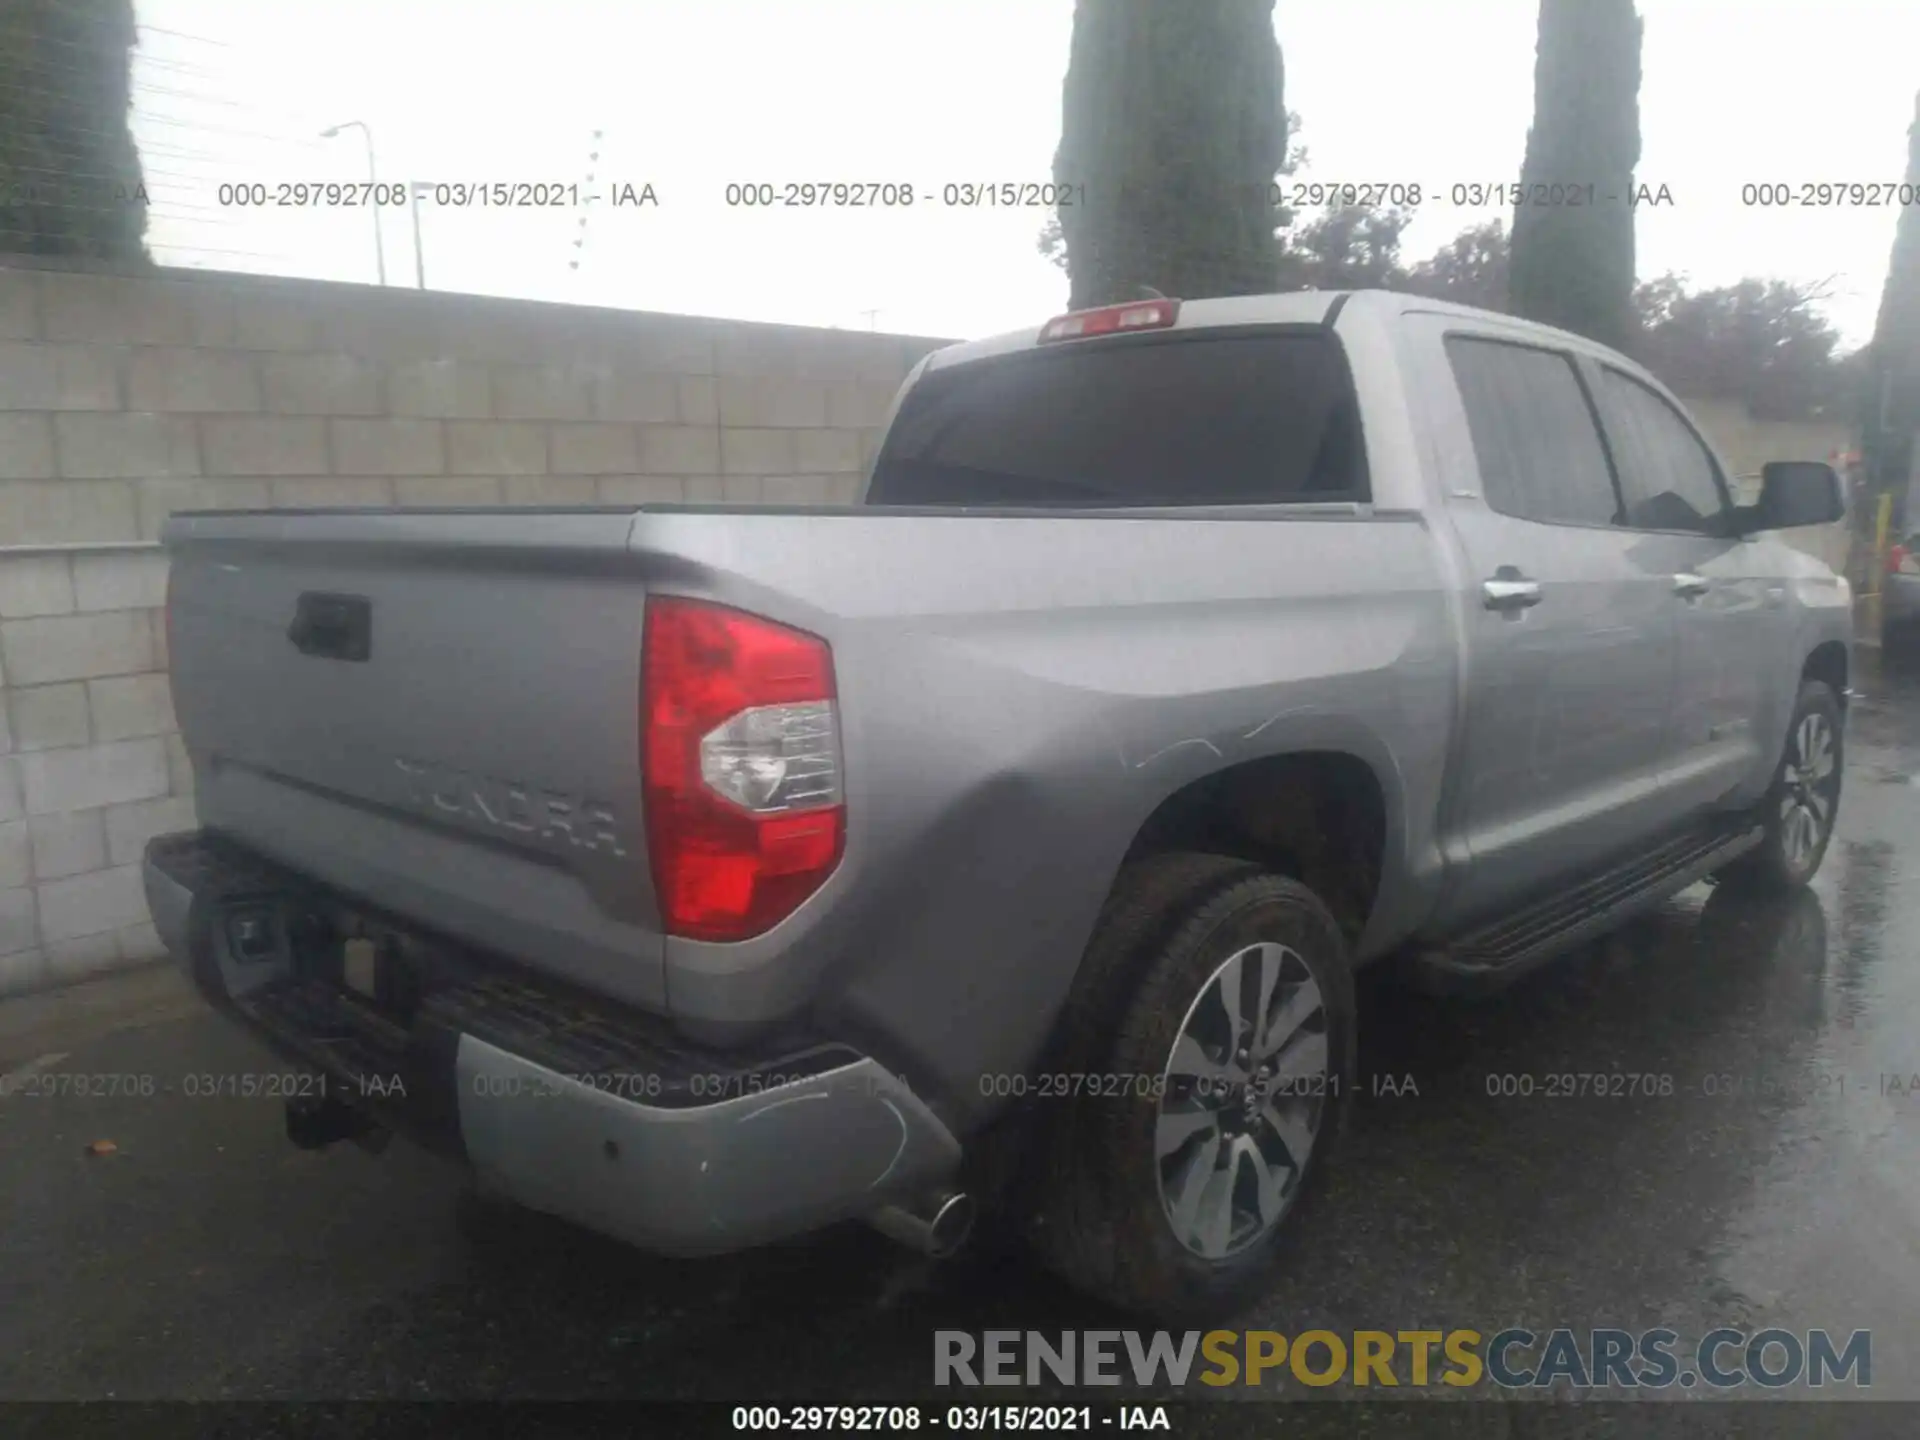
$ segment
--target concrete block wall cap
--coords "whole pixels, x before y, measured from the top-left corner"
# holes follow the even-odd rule
[[[133,541],[91,541],[32,544],[0,545],[0,560],[12,557],[155,551],[165,549],[159,540],[137,540]]]
[[[0,252],[0,271],[37,272],[153,282],[202,291],[225,291],[250,298],[262,297],[306,302],[377,301],[384,305],[436,310],[453,307],[465,312],[476,306],[501,315],[520,314],[541,323],[556,315],[595,317],[596,322],[623,325],[636,317],[706,327],[743,326],[762,336],[778,332],[832,334],[830,329],[722,317],[665,309],[643,309],[574,303],[525,297],[476,294],[445,289],[414,290],[402,286],[219,270],[207,267],[131,266],[121,262]],[[840,331],[858,343],[893,340],[928,349],[957,344],[958,340],[892,331]]]

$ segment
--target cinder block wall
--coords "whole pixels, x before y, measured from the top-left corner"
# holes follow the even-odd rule
[[[264,506],[648,503],[844,503],[854,497],[894,392],[912,364],[944,340],[754,324],[313,282],[172,272],[131,278],[0,262],[0,995],[36,989],[158,956],[137,864],[149,836],[193,824],[192,776],[176,732],[166,676],[163,555],[153,540],[173,510]]]

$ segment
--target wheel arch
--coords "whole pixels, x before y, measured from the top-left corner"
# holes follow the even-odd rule
[[[1351,945],[1358,942],[1376,910],[1383,883],[1391,870],[1402,825],[1398,784],[1382,778],[1381,767],[1351,749],[1315,748],[1278,752],[1219,767],[1175,787],[1160,800],[1135,831],[1113,880],[1117,885],[1129,865],[1150,855],[1181,851],[1216,854],[1247,861],[1295,878],[1316,891],[1340,921]]]
[[[1389,890],[1404,883],[1404,806],[1398,773],[1382,751],[1370,758],[1364,746],[1317,745],[1276,751],[1215,766],[1168,787],[1136,827],[1114,869],[1039,1056],[1044,1066],[1066,1058],[1062,1021],[1089,982],[1086,954],[1109,912],[1126,898],[1122,891],[1143,861],[1180,854],[1237,861],[1292,877],[1314,890],[1338,921],[1351,950],[1391,899]]]
[[[1802,681],[1817,680],[1830,686],[1834,691],[1844,714],[1849,697],[1850,659],[1847,644],[1838,640],[1828,640],[1814,646],[1803,663],[1800,677]]]

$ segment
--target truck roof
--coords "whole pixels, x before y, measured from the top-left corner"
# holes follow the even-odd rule
[[[1183,300],[1173,330],[1216,329],[1247,325],[1325,324],[1337,313],[1371,313],[1382,320],[1412,312],[1451,314],[1484,322],[1495,322],[1511,332],[1526,333],[1561,346],[1571,346],[1615,360],[1627,358],[1585,337],[1534,321],[1448,301],[1381,289],[1363,289],[1348,291],[1311,290],[1268,294]],[[945,347],[926,357],[927,371],[1036,347],[1043,325],[1036,325]]]

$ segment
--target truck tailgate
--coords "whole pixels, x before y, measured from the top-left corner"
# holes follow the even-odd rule
[[[168,624],[176,710],[196,768],[201,822],[368,903],[648,1008],[664,1009],[663,953],[642,828],[638,697],[644,589],[628,540],[635,513],[620,510],[208,514],[174,519],[164,535],[172,553]]]

